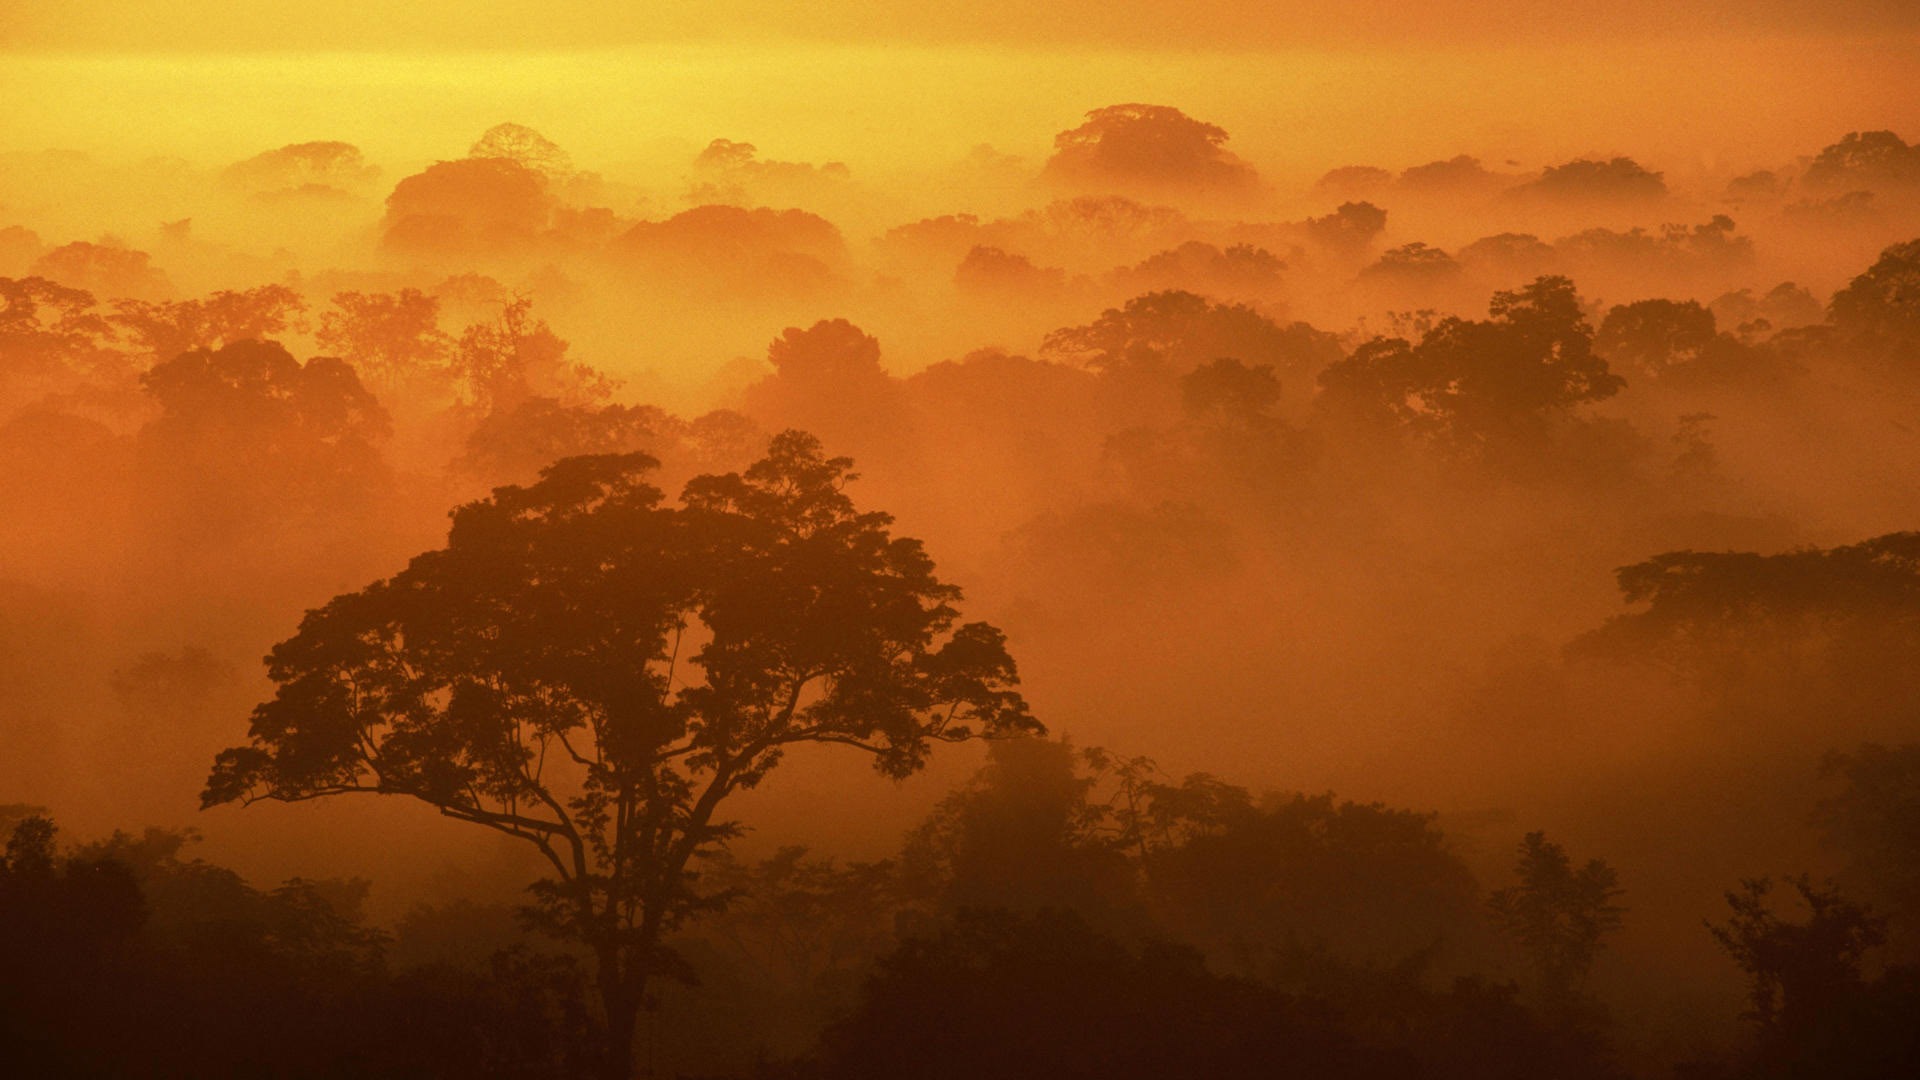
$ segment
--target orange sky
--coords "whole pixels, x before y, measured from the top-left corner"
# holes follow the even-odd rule
[[[1205,49],[1502,40],[1561,42],[1620,38],[1798,33],[1873,37],[1920,30],[1920,6],[1904,0],[1482,0],[1409,4],[1394,0],[1295,0],[1284,4],[1229,0],[1062,0],[1041,4],[1004,0],[938,0],[909,4],[854,0],[814,3],[755,0],[653,0],[644,4],[598,0],[507,0],[500,2],[338,0],[301,7],[234,0],[62,0],[58,3],[15,4],[0,28],[0,42],[24,49],[172,51],[239,49],[375,49],[568,48],[685,40],[757,37],[863,42],[1089,44]]]

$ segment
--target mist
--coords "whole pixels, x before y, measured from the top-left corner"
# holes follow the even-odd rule
[[[0,92],[24,104],[0,124],[0,697],[0,907],[18,938],[1,950],[0,1034],[41,1075],[1274,1076],[1283,1060],[1320,1076],[1898,1076],[1914,1058],[1920,850],[1920,141],[1916,24],[1902,5],[1610,5],[1612,21],[1512,4],[1445,17],[1318,5],[1254,26],[1243,11],[937,10],[918,18],[664,9],[654,21],[578,4],[259,21],[217,3],[34,11],[1,38]]]

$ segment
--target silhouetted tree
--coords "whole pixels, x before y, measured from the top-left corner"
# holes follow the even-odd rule
[[[1494,293],[1486,321],[1443,318],[1414,344],[1403,339],[1377,338],[1319,374],[1326,408],[1405,427],[1436,439],[1457,452],[1478,456],[1536,448],[1555,422],[1575,406],[1613,396],[1625,384],[1592,349],[1592,332],[1584,317],[1572,281],[1559,277],[1542,277],[1522,289]]]
[[[192,350],[213,350],[244,341],[261,341],[277,338],[291,327],[297,328],[306,302],[292,289],[283,285],[267,285],[240,292],[220,291],[198,300],[170,301],[115,300],[112,322],[130,334],[142,352],[154,361],[165,361]]]
[[[1904,960],[1920,959],[1920,743],[1888,746],[1868,742],[1849,752],[1828,754],[1822,771],[1843,780],[1845,787],[1820,802],[1813,819],[1823,830],[1830,846],[1847,860],[1841,881],[1869,898],[1891,917],[1890,934]]]
[[[452,351],[448,369],[460,383],[465,400],[484,414],[511,411],[532,397],[552,397],[567,405],[601,401],[612,394],[612,381],[588,365],[572,362],[567,358],[568,342],[556,335],[545,321],[532,315],[532,298],[520,295],[504,305],[497,320],[472,324],[459,337]]]
[[[409,391],[419,393],[449,375],[454,341],[439,328],[439,300],[414,289],[403,289],[396,293],[341,292],[333,296],[331,309],[323,313],[314,337],[322,349],[345,360],[386,395]]]
[[[1857,349],[1865,351],[1868,357],[1911,375],[1920,369],[1912,360],[1920,346],[1920,238],[1886,247],[1874,264],[1833,295],[1830,305],[1830,318],[1836,330]]]
[[[1910,146],[1892,131],[1850,132],[1837,142],[1822,149],[1805,171],[1803,182],[1811,188],[1832,191],[1868,189],[1895,189],[1920,185],[1920,146]]]
[[[902,777],[922,765],[933,743],[1035,730],[999,632],[980,622],[955,627],[957,590],[939,581],[918,542],[892,537],[886,514],[858,512],[844,490],[851,462],[824,456],[812,437],[788,431],[745,473],[695,478],[673,508],[642,477],[655,463],[641,454],[565,459],[529,488],[508,487],[456,511],[446,548],[417,557],[404,572],[310,612],[297,635],[273,649],[268,670],[280,689],[254,713],[250,744],[220,754],[202,800],[207,806],[367,792],[411,796],[451,816],[533,844],[554,872],[535,886],[537,923],[590,949],[608,1026],[607,1076],[630,1075],[635,1020],[652,980],[682,970],[664,941],[671,930],[713,899],[697,890],[692,861],[738,831],[716,815],[731,794],[758,785],[795,744],[847,745],[870,753],[881,773]]]
[[[509,122],[490,127],[469,149],[468,157],[474,159],[502,159],[510,161],[539,173],[551,180],[564,178],[573,172],[571,158],[562,148],[531,127]]]
[[[1496,925],[1524,950],[1536,976],[1543,1001],[1556,1010],[1566,1010],[1576,1005],[1585,982],[1606,937],[1621,926],[1624,909],[1613,902],[1621,895],[1616,871],[1602,860],[1592,859],[1577,869],[1561,845],[1546,840],[1543,831],[1528,833],[1520,846],[1515,871],[1519,882],[1490,894],[1487,905]]]
[[[1910,660],[1920,649],[1920,533],[1897,533],[1829,549],[1808,548],[1767,555],[1749,552],[1669,552],[1615,571],[1624,602],[1647,605],[1646,610],[1618,615],[1569,644],[1570,654],[1659,665],[1723,698],[1777,707],[1782,700],[1817,701],[1830,716],[1844,709],[1898,714],[1920,698]]]
[[[1898,965],[1871,979],[1863,975],[1862,959],[1884,939],[1885,920],[1846,898],[1831,886],[1816,886],[1806,875],[1788,878],[1807,914],[1804,922],[1788,922],[1772,910],[1770,879],[1750,879],[1725,897],[1733,912],[1724,924],[1707,923],[1712,934],[1750,980],[1748,1018],[1755,1025],[1754,1053],[1744,1075],[1760,1078],[1818,1076],[1852,1080],[1878,1080],[1907,1074],[1920,1051],[1920,1030],[1912,1022],[1920,1003],[1920,968]]]
[[[1044,166],[1043,177],[1081,187],[1169,193],[1187,191],[1203,195],[1246,197],[1258,189],[1258,177],[1252,167],[1223,148],[1229,134],[1223,128],[1192,119],[1174,107],[1127,103],[1091,110],[1084,124],[1055,136],[1055,153]]]

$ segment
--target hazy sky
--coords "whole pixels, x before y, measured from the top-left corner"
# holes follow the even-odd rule
[[[1295,0],[1285,3],[1238,0],[1059,0],[1038,4],[1017,0],[933,0],[913,4],[855,0],[799,3],[762,0],[653,0],[644,4],[603,0],[508,0],[490,3],[339,0],[300,7],[254,0],[69,0],[16,3],[0,25],[0,39],[23,48],[191,51],[215,49],[382,49],[553,48],[752,36],[843,41],[1123,44],[1165,48],[1225,48],[1490,39],[1552,41],[1651,36],[1795,33],[1875,35],[1920,28],[1920,7],[1907,0],[1467,0],[1413,4],[1392,0]]]

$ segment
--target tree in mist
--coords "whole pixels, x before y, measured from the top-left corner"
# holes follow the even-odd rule
[[[948,795],[908,838],[902,857],[904,872],[940,911],[991,907],[1030,914],[1048,908],[1072,910],[1106,928],[1136,920],[1131,875],[1123,853],[1094,833],[1095,810],[1086,798],[1094,780],[1078,771],[1079,755],[1065,742],[1028,739],[995,743],[986,764],[968,784]]]
[[[382,397],[409,390],[417,393],[449,375],[455,341],[439,327],[440,304],[437,298],[410,288],[393,293],[342,292],[333,296],[330,309],[322,313],[314,337],[321,349],[350,363],[360,375],[383,391]]]
[[[1836,191],[1867,189],[1889,190],[1920,185],[1920,146],[1908,144],[1891,130],[1849,133],[1837,142],[1822,149],[1810,164],[1802,178],[1804,185],[1817,190]]]
[[[1668,193],[1662,173],[1648,170],[1629,157],[1616,157],[1608,160],[1578,159],[1546,168],[1539,177],[1513,190],[1516,197],[1546,201],[1585,203],[1633,203],[1660,199]]]
[[[1181,419],[1169,428],[1135,428],[1108,437],[1104,453],[1123,467],[1140,493],[1157,498],[1211,498],[1233,508],[1286,489],[1285,480],[1301,475],[1314,453],[1307,436],[1279,416],[1283,389],[1270,364],[1247,365],[1236,359],[1222,358],[1200,366],[1180,378]]]
[[[1890,916],[1889,937],[1905,960],[1920,960],[1920,743],[1889,746],[1868,742],[1849,752],[1828,754],[1822,771],[1844,782],[1844,786],[1820,802],[1813,817],[1832,849],[1846,860],[1841,881],[1869,898]]]
[[[1397,338],[1375,338],[1320,374],[1324,408],[1404,428],[1435,439],[1453,450],[1474,456],[1535,447],[1574,406],[1611,397],[1626,384],[1592,348],[1593,337],[1571,280],[1545,276],[1520,289],[1494,293],[1487,321],[1443,318],[1414,343]]]
[[[1075,187],[1160,193],[1189,192],[1193,194],[1244,198],[1258,191],[1259,179],[1252,166],[1223,148],[1229,136],[1223,128],[1193,119],[1174,107],[1142,104],[1121,104],[1091,110],[1082,125],[1056,135],[1054,153],[1042,171],[1043,178]]]
[[[77,241],[51,249],[37,259],[29,269],[30,276],[48,278],[72,288],[81,289],[103,298],[163,299],[174,294],[174,286],[164,273],[150,264],[152,256],[111,240],[98,242]]]
[[[306,302],[292,288],[275,284],[242,291],[221,290],[201,299],[157,302],[128,299],[116,300],[111,321],[130,336],[140,352],[153,361],[166,361],[192,350],[214,350],[243,341],[264,341],[280,337],[289,328],[299,328]]]
[[[844,318],[818,321],[808,328],[788,327],[768,345],[766,356],[773,373],[745,389],[743,411],[770,428],[790,426],[817,432],[835,444],[852,446],[895,466],[912,453],[911,432],[905,410],[905,395],[901,384],[882,366],[880,341]]]
[[[522,252],[534,245],[550,225],[556,204],[544,174],[512,158],[488,157],[439,162],[399,181],[387,198],[381,241],[390,248],[427,255],[472,255],[484,257]]]
[[[1592,859],[1578,869],[1561,845],[1548,841],[1542,831],[1527,833],[1520,846],[1515,867],[1517,883],[1490,894],[1487,907],[1496,925],[1523,949],[1533,967],[1542,999],[1556,1009],[1574,1007],[1606,937],[1621,927],[1624,909],[1614,902],[1621,894],[1616,871],[1602,860]]]
[[[113,329],[107,318],[98,311],[94,295],[37,276],[20,279],[0,277],[0,405],[10,405],[51,393],[68,392],[89,381],[116,382],[130,379],[131,373],[122,356],[113,348]]]
[[[1271,366],[1283,374],[1314,369],[1340,357],[1340,349],[1334,336],[1298,322],[1282,327],[1249,305],[1215,302],[1192,292],[1169,291],[1144,294],[1128,300],[1121,308],[1107,310],[1091,324],[1058,329],[1047,334],[1042,345],[1043,354],[1074,360],[1100,371],[1114,374],[1138,373],[1177,377],[1219,358],[1233,358],[1248,364]]]
[[[1920,238],[1891,246],[1883,251],[1873,265],[1835,293],[1830,303],[1830,320],[1843,339],[1875,360],[1910,375],[1920,370],[1914,359],[1920,352]]]
[[[1338,800],[1332,795],[1271,794],[1257,798],[1206,777],[1189,777],[1186,782],[1147,792],[1154,817],[1175,819],[1174,843],[1167,843],[1164,822],[1147,831],[1163,838],[1147,866],[1155,909],[1234,970],[1287,987],[1340,996],[1366,992],[1377,983],[1414,982],[1438,956],[1457,962],[1474,943],[1477,892],[1473,877],[1452,851],[1430,814]]]
[[[469,159],[499,159],[513,162],[553,180],[562,180],[573,173],[571,157],[558,145],[534,129],[508,121],[489,128],[468,150]]]
[[[314,610],[268,660],[277,695],[255,710],[249,744],[220,754],[202,800],[207,805],[368,793],[401,795],[533,845],[553,869],[534,889],[536,924],[591,951],[609,1029],[607,1075],[630,1075],[635,1019],[654,980],[683,970],[664,940],[684,919],[716,901],[698,888],[695,860],[739,831],[717,815],[730,795],[759,785],[796,744],[842,745],[868,752],[883,775],[902,777],[921,767],[934,743],[1035,731],[1000,632],[980,622],[955,626],[958,590],[939,581],[918,542],[892,536],[887,514],[857,511],[844,490],[851,462],[825,456],[810,435],[786,432],[744,473],[695,478],[674,508],[642,477],[655,463],[641,454],[565,459],[528,488],[508,487],[456,511],[446,548],[419,556],[402,573]]]
[[[1687,362],[1697,356],[1717,332],[1714,315],[1696,301],[1650,299],[1613,307],[1607,314],[1596,335],[1594,348],[1612,364],[1634,368],[1649,374],[1656,374],[1670,366]]]
[[[1354,257],[1364,252],[1385,229],[1388,213],[1371,202],[1344,202],[1333,213],[1304,221],[1302,230],[1308,239],[1320,247],[1339,255]]]
[[[1249,244],[1230,245],[1224,249],[1201,241],[1189,241],[1155,254],[1133,266],[1115,272],[1112,276],[1115,285],[1137,294],[1171,290],[1189,290],[1216,297],[1256,299],[1273,295],[1278,289],[1287,263],[1269,251]]]
[[[1865,975],[1865,956],[1884,940],[1886,920],[1845,897],[1831,885],[1816,885],[1806,874],[1787,878],[1806,917],[1800,922],[1789,921],[1774,910],[1771,879],[1749,879],[1725,897],[1732,912],[1724,923],[1707,922],[1708,930],[1749,979],[1747,1019],[1754,1025],[1755,1043],[1744,1075],[1756,1077],[1817,1076],[1855,1080],[1906,1075],[1920,1052],[1920,1030],[1912,1023],[1920,1004],[1920,967],[1889,966],[1874,978]]]
[[[352,144],[340,141],[312,141],[281,146],[228,166],[220,176],[224,184],[258,194],[308,190],[320,188],[351,192],[365,188],[377,179],[380,170],[366,161],[360,149]]]
[[[339,506],[377,487],[384,470],[376,445],[390,434],[390,418],[348,364],[323,356],[301,363],[277,343],[245,340],[218,348],[187,351],[151,368],[140,381],[161,411],[139,433],[148,463],[163,474],[220,478],[221,483],[197,488],[209,499],[236,505],[231,512],[243,513],[260,505]]]
[[[610,396],[613,387],[611,379],[589,366],[568,360],[568,342],[556,335],[545,321],[533,315],[531,297],[518,296],[504,304],[496,320],[473,323],[456,339],[447,364],[466,401],[481,415],[511,411],[532,398],[548,396],[566,405],[600,402]]]
[[[1724,698],[1776,710],[1784,701],[1815,703],[1827,715],[1864,709],[1880,715],[1913,707],[1920,694],[1911,673],[1920,644],[1920,533],[1896,533],[1829,549],[1808,548],[1767,555],[1750,552],[1668,552],[1615,571],[1624,602],[1647,605],[1644,610],[1617,615],[1569,643],[1572,656],[1655,664]]]

